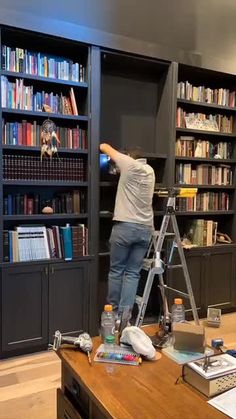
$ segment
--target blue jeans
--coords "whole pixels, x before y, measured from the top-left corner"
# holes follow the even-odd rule
[[[108,301],[113,307],[114,311],[122,312],[124,307],[128,307],[132,310],[134,303],[141,271],[143,259],[147,251],[151,237],[152,232],[152,228],[141,224],[126,222],[116,222],[113,227],[110,239],[110,265],[108,289]]]

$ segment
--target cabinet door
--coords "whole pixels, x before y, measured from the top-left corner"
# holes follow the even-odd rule
[[[49,277],[49,341],[52,342],[55,331],[59,329],[62,334],[76,335],[82,331],[88,331],[89,309],[88,299],[90,286],[89,275],[88,262],[66,263],[66,262],[50,266]]]
[[[189,253],[185,250],[185,255],[191,283],[196,306],[198,311],[199,317],[202,313],[203,309],[203,288],[204,284],[203,283],[204,267],[202,261],[202,253],[197,251]],[[187,293],[183,272],[183,268],[178,268],[174,269],[167,269],[167,285],[173,288]],[[175,298],[183,298],[183,303],[187,312],[192,313],[191,307],[189,299],[186,299],[176,292],[169,290],[167,294],[168,298],[169,310],[170,310]],[[179,264],[180,262],[179,257],[180,256],[176,255],[173,260],[173,264]]]
[[[222,246],[219,248],[212,249],[208,256],[206,260],[207,265],[206,270],[206,306],[214,306],[223,309],[228,309],[232,308],[235,304],[235,290],[234,292],[235,284],[235,250],[233,247],[225,245],[225,247]]]
[[[47,265],[35,264],[24,266],[15,266],[2,269],[1,289],[2,309],[2,352],[18,352],[40,348],[47,346],[48,332],[48,279],[46,273],[46,269]]]

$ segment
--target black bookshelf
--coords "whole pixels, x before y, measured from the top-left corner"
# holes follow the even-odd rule
[[[69,92],[72,87],[79,115],[28,110],[21,103],[20,109],[16,109],[13,101],[11,107],[1,107],[0,118],[8,125],[5,132],[1,130],[0,153],[1,157],[0,184],[0,237],[1,292],[3,300],[2,312],[0,357],[5,357],[47,348],[48,344],[52,342],[55,330],[76,335],[84,329],[92,334],[96,333],[96,323],[95,310],[88,310],[89,304],[96,307],[96,277],[92,273],[95,265],[94,249],[91,240],[95,224],[92,206],[94,167],[89,167],[93,159],[91,155],[90,136],[95,136],[94,129],[95,123],[92,119],[93,93],[91,89],[91,77],[92,48],[86,45],[13,28],[1,27],[1,65],[0,76],[15,84],[6,84],[7,89],[17,89],[18,81],[23,79],[25,86],[32,86],[32,92],[51,92],[64,95],[73,113],[72,97]],[[5,239],[7,231],[15,231],[16,226],[46,226],[49,249],[49,258],[38,258],[38,260],[20,260],[15,241],[13,245]],[[39,166],[26,176],[26,170],[31,170],[31,159],[40,159],[40,147],[36,140],[36,132],[33,127],[41,126],[47,118],[53,119],[58,129],[63,129],[67,147],[59,145],[57,154],[50,159],[44,156]],[[68,63],[68,68],[75,63],[80,63],[78,68],[83,72],[83,80],[66,79],[55,76],[32,74],[46,56],[48,61],[53,57]],[[28,204],[35,206],[35,195],[42,198],[41,206],[58,196],[66,200],[63,206],[76,204],[66,198],[73,197],[75,191],[81,201],[83,195],[85,210],[81,212],[71,210],[55,212],[51,214],[36,213],[29,209]],[[62,243],[63,238],[47,232],[56,226],[61,234],[61,227],[69,224],[73,228],[82,224],[88,233],[81,243],[76,235],[72,243],[72,259],[66,261],[63,247],[58,258],[58,239]],[[23,54],[26,66],[26,52],[35,56],[35,61],[28,61],[29,72],[11,70],[19,58],[19,48]],[[55,170],[71,172],[71,181],[59,176],[57,181],[50,177]],[[9,61],[3,60],[4,46],[8,46],[12,55],[8,56]],[[30,124],[31,131],[27,132],[27,146],[22,121]],[[20,168],[20,156],[28,162],[28,166]],[[18,317],[15,311],[18,306],[25,307]],[[49,172],[43,174],[37,171],[41,166]],[[15,206],[24,199],[25,204],[20,209]],[[13,165],[7,167],[8,156],[12,158]],[[8,102],[15,100],[8,92]],[[81,139],[83,134],[83,147],[78,146]],[[15,326],[10,328],[9,324],[15,319]],[[13,139],[14,143],[2,142]],[[17,164],[21,173],[17,173]],[[37,61],[40,53],[41,61]],[[23,132],[16,131],[16,127]],[[76,137],[73,130],[77,130]],[[77,206],[82,204],[78,201]]]
[[[192,284],[195,299],[199,315],[205,317],[208,306],[221,308],[223,312],[235,310],[236,304],[236,297],[234,281],[235,265],[236,216],[235,209],[236,198],[235,171],[236,159],[235,104],[232,100],[233,106],[228,106],[227,102],[230,92],[235,92],[235,76],[195,67],[176,64],[175,82],[178,87],[176,91],[176,97],[173,103],[175,110],[172,149],[174,171],[172,173],[172,181],[174,186],[183,188],[190,187],[198,187],[198,193],[202,200],[196,205],[205,205],[204,210],[184,208],[185,203],[180,211],[179,206],[185,200],[181,198],[177,204],[176,213],[181,236],[192,238],[189,233],[197,222],[200,227],[204,221],[203,234],[207,234],[208,226],[217,225],[218,233],[226,233],[232,240],[231,244],[214,243],[210,245],[202,244],[185,251],[186,258]],[[201,113],[207,116],[220,114],[228,118],[232,116],[232,133],[194,129],[178,126],[177,111],[178,107],[187,113]],[[184,167],[186,165],[190,166],[191,174],[193,170],[206,170],[206,167],[212,167],[213,171],[220,167],[226,167],[232,172],[231,181],[229,179],[215,182],[220,184],[211,184],[213,177],[208,173],[209,179],[204,185],[204,175],[199,185],[197,179],[193,183],[177,182],[178,168],[180,164]],[[189,84],[199,89],[198,94],[206,94],[205,88],[212,89],[212,100],[216,103],[209,103],[201,97],[197,100],[191,99],[191,94],[197,94],[189,89]],[[175,275],[170,272],[166,275],[168,285],[175,287],[183,285],[182,276],[175,271]],[[228,199],[228,209],[207,209],[207,205],[216,205],[214,199]],[[198,153],[195,157],[195,145],[198,141],[204,142],[202,158]],[[219,144],[223,144],[221,151],[227,152],[231,155],[226,157],[223,153],[220,159],[216,158],[210,153],[219,154],[216,150],[220,150]],[[218,97],[220,89],[228,90],[227,97]],[[171,292],[168,296],[170,303],[175,296]],[[189,303],[184,301],[185,307],[189,309]],[[208,203],[203,204],[203,199],[209,199]],[[190,100],[188,95],[184,98],[184,94],[190,95]],[[217,205],[225,203],[219,201]],[[188,145],[184,142],[189,140]]]
[[[168,63],[125,54],[101,51],[101,115],[100,142],[108,142],[117,149],[122,151],[137,146],[142,150],[142,155],[153,168],[156,176],[156,188],[170,185],[170,176],[171,170],[170,165],[169,146],[172,136],[172,125],[169,119],[173,96],[172,82],[173,72],[173,67]],[[100,172],[100,199],[99,224],[100,228],[99,261],[99,314],[106,299],[107,282],[109,266],[109,244],[118,178],[112,175],[103,168]],[[155,229],[159,227],[164,212],[161,205],[154,204]],[[147,314],[150,312],[151,308],[149,303]]]

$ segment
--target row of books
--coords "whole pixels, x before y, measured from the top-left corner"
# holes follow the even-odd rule
[[[71,260],[79,257],[88,255],[88,228],[83,224],[71,226],[67,223],[66,226],[54,226],[47,228],[44,226],[18,226],[13,230],[3,230],[3,262],[22,262],[49,259],[60,259]]]
[[[218,223],[212,220],[198,219],[194,219],[189,223],[187,235],[192,244],[194,244],[198,246],[211,246],[215,244],[216,242]]]
[[[230,91],[229,89],[221,88],[217,89],[213,89],[209,87],[201,86],[194,86],[187,81],[183,82],[179,82],[177,86],[177,98],[182,99],[219,105],[224,106],[235,107],[235,100],[236,94],[234,90]]]
[[[224,192],[201,192],[196,194],[195,198],[176,198],[176,211],[216,211],[229,210],[229,206],[230,198],[228,193]]]
[[[81,182],[85,181],[87,177],[86,162],[82,157],[60,157],[62,158],[55,157],[51,159],[46,157],[41,159],[40,156],[17,155],[11,154],[4,154],[3,159],[3,179],[6,180],[49,180],[71,182]]]
[[[233,185],[233,174],[231,166],[222,164],[218,165],[202,164],[198,164],[184,163],[177,163],[176,166],[176,183],[187,184],[210,185]]]
[[[202,130],[215,132],[232,133],[233,131],[233,116],[228,117],[224,115],[219,114],[213,115],[208,115],[201,113],[188,113],[182,109],[183,108],[178,107],[176,117],[176,126],[179,128],[184,128]]]
[[[42,111],[45,105],[49,106],[52,112],[57,114],[70,115],[78,115],[77,103],[76,102],[73,87],[69,88],[69,96],[67,97],[62,94],[63,93],[57,94],[57,93],[41,91],[42,92],[35,92],[33,86],[24,85],[24,79],[16,79],[15,82],[10,82],[7,77],[3,76],[1,78],[1,99],[2,107],[5,108],[33,111]]]
[[[35,120],[33,123],[23,120],[20,122],[5,122],[3,119],[2,142],[4,145],[31,146],[41,146],[41,139],[40,139],[42,128]],[[57,129],[57,135],[61,144],[58,144],[58,148],[62,147],[70,149],[79,149],[84,150],[88,148],[87,137],[87,131],[81,128],[78,124],[75,128],[59,127]]]
[[[53,209],[53,213],[58,214],[85,214],[87,211],[87,207],[86,192],[82,190],[74,190],[71,192],[57,194],[49,199],[49,198],[39,194],[12,194],[10,193],[4,196],[3,203],[3,215],[27,215],[40,214],[45,206],[49,206]]]
[[[181,136],[176,140],[175,149],[175,156],[189,157],[210,158],[217,156],[222,159],[230,159],[232,154],[232,147],[231,143],[227,142],[219,142],[214,144],[207,140],[196,139],[195,137],[191,136]]]
[[[63,80],[69,80],[77,82],[85,82],[85,68],[83,65],[66,58],[29,51],[26,49],[15,47],[17,48],[13,48],[2,44],[2,69],[8,71],[19,72],[39,76],[62,79]]]

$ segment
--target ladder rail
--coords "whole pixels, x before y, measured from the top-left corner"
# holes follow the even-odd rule
[[[199,325],[199,319],[196,306],[192,288],[191,282],[187,265],[182,245],[178,227],[176,217],[174,213],[172,220],[172,223],[174,231],[176,235],[176,238],[177,246],[181,262],[182,262],[185,281],[187,289],[189,295],[190,303],[192,309],[194,320],[196,325]]]
[[[150,255],[153,247],[154,251],[154,255],[149,266],[147,279],[142,297],[138,296],[136,299],[138,306],[138,314],[136,319],[135,326],[141,326],[143,322],[153,282],[156,275],[158,275],[160,291],[162,299],[164,318],[164,329],[169,316],[169,312],[167,300],[165,293],[165,289],[170,289],[188,298],[189,298],[195,324],[199,325],[199,319],[192,288],[191,282],[187,265],[182,245],[179,231],[175,213],[175,197],[169,196],[167,204],[167,209],[162,221],[160,230],[158,236],[157,234],[153,235],[149,247],[146,260]],[[178,267],[182,267],[184,276],[187,293],[181,291],[167,286],[164,282],[162,275],[164,271],[164,264],[161,260],[161,253],[163,246],[165,237],[169,235],[174,236],[173,242],[167,264],[167,268],[170,263],[173,255],[175,246],[178,250],[181,263]],[[172,224],[173,233],[167,232],[170,220]]]

